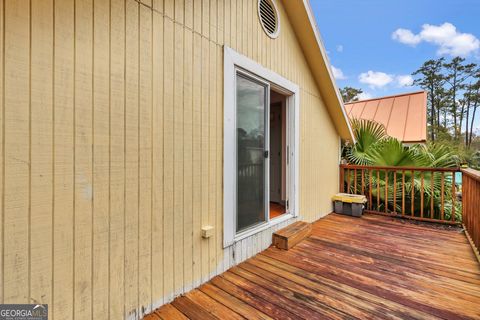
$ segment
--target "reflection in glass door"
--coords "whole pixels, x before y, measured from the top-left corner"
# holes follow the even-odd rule
[[[266,221],[267,212],[266,207],[267,183],[266,185],[267,160],[268,154],[266,146],[267,136],[267,124],[268,100],[269,84],[259,81],[237,72],[236,81],[236,119],[237,133],[236,137],[237,169],[237,182],[236,231],[238,232],[257,224]]]

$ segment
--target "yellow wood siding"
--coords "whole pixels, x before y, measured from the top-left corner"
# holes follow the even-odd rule
[[[3,195],[4,201],[3,205],[4,241],[3,248],[4,268],[3,272],[4,296],[4,301],[13,301],[17,299],[25,300],[30,291],[30,276],[29,272],[30,260],[30,212],[29,208],[30,192],[30,125],[29,121],[30,109],[30,40],[29,15],[30,9],[29,2],[23,1],[5,1],[4,72],[5,77],[4,88],[3,130],[4,134],[3,147],[4,157],[3,172],[4,186]]]
[[[53,211],[52,215],[53,227],[53,251],[52,255],[53,271],[50,276],[53,281],[53,299],[49,301],[50,305],[49,311],[57,318],[65,319],[73,317],[74,291],[73,287],[74,255],[74,196],[74,99],[74,38],[75,32],[73,24],[74,16],[74,0],[55,2],[54,7],[54,44],[54,67],[53,83],[54,109],[52,118],[53,136],[53,169],[54,175]],[[29,298],[42,302],[41,296]],[[4,228],[9,228],[5,224]]]
[[[226,249],[222,248],[223,226],[223,46],[227,45],[300,86],[300,218],[312,222],[331,211],[330,197],[338,188],[338,163],[339,139],[282,5],[278,2],[281,21],[281,33],[275,41],[267,37],[258,21],[256,0],[60,0],[0,0],[0,29],[1,167],[0,200],[2,211],[0,270],[2,274],[0,303],[48,303],[52,319],[137,318],[268,246],[272,231],[286,225],[289,221],[248,238]],[[206,224],[215,226],[214,237],[201,239],[201,227]]]
[[[128,275],[125,269],[125,239],[126,229],[125,216],[126,200],[125,143],[126,139],[125,118],[126,111],[125,94],[125,27],[125,3],[121,1],[112,1],[110,9],[110,30],[109,48],[110,56],[109,67],[110,71],[109,82],[109,109],[110,113],[109,124],[109,228],[107,252],[109,253],[108,268],[108,279],[107,296],[104,292],[103,299],[107,298],[109,315],[111,319],[120,319],[124,317],[125,311],[125,280]],[[157,248],[154,241],[151,248]],[[156,229],[154,223],[151,228]],[[157,234],[153,231],[152,236]]]

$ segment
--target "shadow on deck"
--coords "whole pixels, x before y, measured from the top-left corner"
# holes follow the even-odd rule
[[[480,267],[462,230],[457,228],[415,224],[394,218],[371,215],[367,215],[360,219],[332,214],[313,224],[313,235],[287,252],[272,247],[241,264],[216,277],[209,282],[149,314],[146,319],[342,319],[348,318],[417,319],[480,319]]]

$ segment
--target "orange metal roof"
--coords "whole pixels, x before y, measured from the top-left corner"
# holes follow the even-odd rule
[[[427,94],[424,90],[418,92],[408,93],[371,99],[344,104],[349,118],[355,118],[373,120],[382,124],[386,127],[387,134],[400,140],[405,143],[426,142],[427,132],[426,116],[427,114]]]

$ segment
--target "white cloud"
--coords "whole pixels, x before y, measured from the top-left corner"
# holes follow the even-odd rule
[[[400,28],[398,29],[392,33],[392,39],[404,44],[414,46],[421,42],[422,38],[418,35],[413,34],[411,30]]]
[[[412,76],[410,75],[399,75],[396,77],[396,81],[399,87],[408,87],[413,85],[414,80]]]
[[[332,65],[332,67],[331,65],[333,75],[336,80],[343,80],[347,79],[343,72],[340,68],[337,68]]]
[[[385,86],[392,82],[395,78],[391,75],[383,72],[377,72],[370,70],[368,71],[360,74],[358,78],[360,82],[368,85],[372,88],[380,88]]]
[[[358,95],[358,99],[361,100],[366,100],[371,99],[373,98],[372,94],[371,94],[367,92],[362,92],[362,93]]]
[[[436,25],[424,24],[420,33],[414,34],[411,30],[399,28],[392,33],[392,39],[405,44],[414,46],[423,41],[438,46],[437,54],[442,55],[461,56],[465,57],[471,54],[478,54],[480,50],[480,40],[472,34],[459,32],[453,24],[449,23],[444,23],[440,25]]]
[[[336,47],[336,51],[341,53],[341,51],[342,53],[344,49],[343,45],[337,45]]]
[[[448,54],[454,56],[467,56],[472,53],[478,51],[480,47],[480,40],[475,37],[474,35],[466,33],[461,33],[457,31],[455,26],[449,23],[445,23],[440,26],[428,25],[424,25],[421,34],[422,37],[425,41],[434,43],[439,46],[438,53],[441,54]]]

